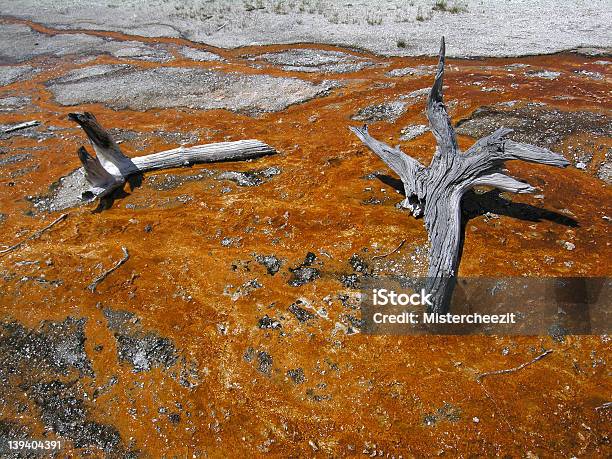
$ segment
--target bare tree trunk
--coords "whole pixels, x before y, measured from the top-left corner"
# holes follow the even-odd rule
[[[475,186],[486,185],[514,193],[529,193],[534,191],[533,187],[503,173],[504,162],[508,160],[520,160],[560,167],[567,167],[570,163],[562,156],[540,147],[514,142],[505,138],[513,130],[502,128],[478,141],[463,154],[459,151],[453,126],[444,106],[442,93],[445,55],[445,42],[442,38],[438,68],[427,104],[427,116],[438,147],[429,166],[425,167],[418,161],[405,154],[398,148],[393,148],[373,138],[368,134],[367,127],[350,129],[399,176],[404,185],[406,197],[402,205],[417,218],[423,216],[430,242],[428,278],[426,288],[432,295],[434,305],[429,312],[446,313],[449,307],[458,271],[461,240],[461,199],[465,192]]]
[[[257,140],[243,140],[232,142],[225,142],[194,146],[186,148],[182,147],[149,155],[131,158],[124,155],[117,144],[108,132],[98,122],[92,113],[69,113],[69,118],[79,124],[86,133],[97,156],[91,156],[84,147],[79,147],[78,154],[84,168],[86,180],[91,186],[83,195],[84,199],[91,200],[107,196],[117,189],[123,186],[131,175],[153,170],[181,167],[197,163],[246,160],[276,153],[274,149],[264,143]]]

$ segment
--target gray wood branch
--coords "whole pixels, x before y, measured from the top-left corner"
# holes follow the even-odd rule
[[[96,154],[95,158],[89,154],[84,147],[79,147],[78,154],[84,169],[86,179],[90,186],[89,190],[83,194],[84,199],[92,200],[96,198],[102,198],[110,194],[118,188],[123,187],[129,176],[147,171],[187,166],[192,164],[228,161],[239,161],[252,159],[276,153],[272,147],[258,140],[243,140],[231,142],[224,142],[188,147],[181,147],[144,156],[130,158],[125,155],[109,133],[98,122],[92,113],[69,113],[69,118],[79,124],[85,132]]]
[[[21,123],[11,126],[7,128],[3,131],[5,134],[28,128],[37,126],[41,124],[39,121],[33,120],[35,121],[30,121]]]
[[[439,61],[436,74],[432,88],[428,97],[427,104],[426,113],[432,131],[439,147],[434,156],[431,167],[442,167],[446,169],[450,168],[458,150],[455,132],[450,119],[447,114],[443,99],[443,81],[445,61],[445,42],[442,38],[439,56]]]
[[[425,183],[427,175],[427,170],[419,161],[403,153],[398,147],[392,148],[384,143],[377,140],[370,136],[366,125],[360,128],[356,127],[349,128],[355,135],[384,161],[400,178],[403,184],[406,198],[403,203],[403,207],[409,209],[416,218],[422,216],[423,208],[422,203],[425,196]]]
[[[503,173],[505,161],[519,160],[565,168],[570,163],[562,156],[537,146],[515,142],[506,138],[512,129],[501,128],[490,135],[479,140],[463,154],[459,150],[453,125],[444,105],[442,93],[445,57],[445,43],[442,37],[437,73],[428,99],[426,113],[438,146],[428,167],[423,166],[420,162],[403,153],[398,147],[393,148],[371,137],[366,127],[360,128],[350,127],[360,140],[386,163],[402,180],[406,195],[402,205],[418,218],[422,216],[428,233],[430,245],[426,290],[432,295],[434,305],[430,312],[447,313],[458,272],[461,241],[461,200],[466,191],[475,186],[487,185],[506,191],[517,193],[529,193],[535,191],[533,187]]]

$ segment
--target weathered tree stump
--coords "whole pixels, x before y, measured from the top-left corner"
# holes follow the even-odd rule
[[[152,170],[180,167],[198,163],[247,160],[276,153],[274,149],[266,144],[257,140],[244,140],[232,142],[225,142],[194,146],[186,148],[182,147],[149,155],[131,158],[124,155],[118,145],[111,136],[98,122],[93,114],[87,112],[83,113],[70,113],[69,118],[79,124],[86,133],[95,152],[97,157],[91,156],[84,147],[79,147],[78,154],[85,172],[85,177],[90,187],[83,195],[83,199],[87,200],[102,199],[122,187],[131,176]]]
[[[445,59],[445,43],[442,37],[437,71],[427,104],[426,114],[437,143],[437,148],[429,166],[425,167],[417,160],[403,153],[398,147],[393,148],[371,137],[366,126],[362,128],[349,127],[353,132],[398,175],[403,183],[406,197],[402,204],[416,218],[423,217],[429,237],[430,247],[426,290],[431,294],[434,306],[429,308],[429,312],[442,313],[448,312],[458,270],[461,239],[461,197],[472,187],[485,185],[516,193],[529,193],[535,190],[530,185],[504,174],[504,162],[510,160],[521,160],[564,168],[570,164],[563,156],[533,145],[518,143],[506,138],[512,129],[500,128],[490,135],[479,140],[463,154],[459,151],[455,132],[443,102],[442,90]]]

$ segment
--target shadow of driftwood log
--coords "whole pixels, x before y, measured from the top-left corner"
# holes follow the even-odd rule
[[[99,199],[97,207],[91,213],[99,213],[112,208],[116,200],[120,200],[130,195],[131,193],[126,192],[124,188],[117,188],[107,195]],[[129,185],[130,192],[142,186],[144,174],[140,173],[136,173],[129,176],[126,183]]]
[[[384,174],[376,174],[376,178],[384,184],[392,187],[403,196],[407,196],[404,189],[404,186],[401,180],[391,176]]]
[[[462,212],[464,220],[469,220],[488,213],[506,216],[526,221],[533,222],[550,221],[561,225],[575,228],[580,226],[578,221],[566,215],[560,213],[524,203],[518,203],[505,198],[501,194],[500,190],[495,189],[484,193],[478,194],[471,190],[466,193],[462,200]]]
[[[530,222],[550,221],[565,226],[574,228],[580,226],[578,221],[561,213],[524,203],[518,203],[505,198],[501,195],[501,191],[496,188],[487,192],[480,194],[470,190],[464,194],[461,203],[461,233],[457,257],[459,264],[462,257],[466,226],[470,220],[490,213]],[[401,180],[385,174],[377,174],[376,178],[384,184],[392,187],[402,195],[405,196],[404,186]]]
[[[117,188],[107,195],[98,199],[98,204],[92,213],[99,213],[109,209],[113,206],[116,200],[120,200],[130,195],[131,194],[127,192],[122,188]]]
[[[477,193],[472,190],[467,191],[462,198],[461,207],[464,223],[474,218],[490,213],[509,217],[531,222],[550,221],[562,225],[574,228],[580,226],[577,220],[561,213],[524,203],[518,203],[511,200],[507,199],[501,195],[502,191],[494,189],[483,193]],[[386,174],[377,174],[376,178],[386,185],[391,187],[404,197],[406,195],[403,184],[401,180]]]

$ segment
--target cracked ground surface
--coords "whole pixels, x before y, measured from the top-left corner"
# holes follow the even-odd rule
[[[435,143],[430,131],[405,136],[426,123],[423,111],[433,58],[384,58],[340,48],[310,45],[249,47],[233,50],[210,48],[180,39],[149,39],[115,33],[57,30],[24,21],[4,20],[0,29],[7,37],[35,36],[31,48],[1,50],[0,126],[36,120],[42,124],[3,135],[0,145],[0,242],[5,247],[21,240],[59,216],[38,204],[58,190],[58,181],[79,167],[76,149],[87,139],[67,118],[69,111],[92,111],[116,136],[127,155],[140,155],[185,145],[256,137],[274,147],[278,154],[247,163],[222,163],[147,174],[141,186],[117,198],[110,209],[96,214],[88,205],[69,208],[69,217],[44,234],[0,258],[0,438],[59,438],[65,441],[65,453],[77,456],[141,457],[304,456],[346,456],[419,457],[447,454],[483,455],[609,457],[610,410],[594,410],[610,400],[608,336],[472,337],[436,337],[366,336],[361,333],[357,285],[366,276],[424,272],[427,236],[422,224],[395,207],[402,199],[384,165],[347,131],[355,116],[368,115],[373,135],[427,163]],[[543,189],[537,194],[505,197],[523,206],[475,216],[468,221],[460,274],[466,276],[610,276],[611,191],[605,173],[610,167],[610,58],[565,54],[506,59],[448,60],[446,100],[463,149],[499,124],[512,124],[518,137],[563,153],[574,166],[560,171],[528,164],[509,164],[512,173]],[[138,84],[138,75],[234,75],[212,102],[143,105],[151,79]],[[53,87],[76,76],[93,84],[87,100],[68,100]],[[332,73],[321,63],[340,53],[371,64],[347,73]],[[551,355],[519,372],[476,380],[478,373],[514,367],[542,353],[543,349],[555,349]],[[129,248],[130,259],[90,293],[86,285],[121,258],[121,246]],[[247,91],[260,110],[232,110],[234,102],[244,103],[231,91]],[[260,55],[300,56],[299,67],[285,60],[256,59]],[[155,88],[154,97],[172,101],[172,85]],[[237,84],[232,80],[269,83],[262,95],[258,85]],[[326,91],[312,90],[335,80]]]

